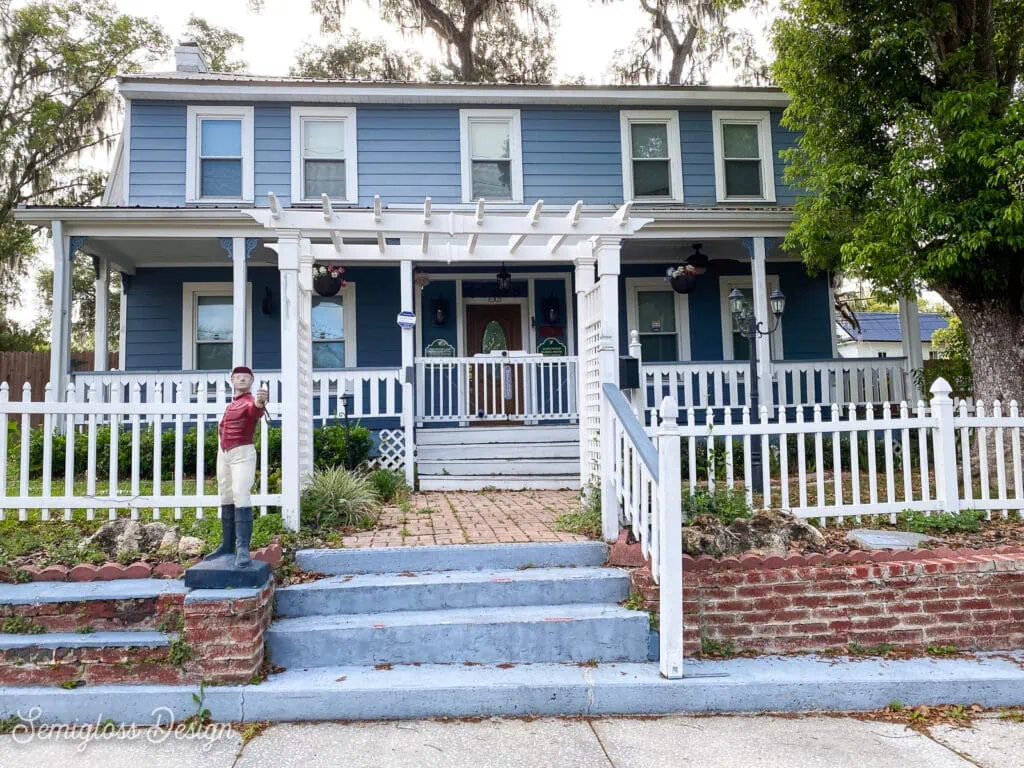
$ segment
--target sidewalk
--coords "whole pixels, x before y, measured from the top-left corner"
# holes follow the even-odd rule
[[[49,768],[60,765],[76,768],[240,768],[345,766],[349,768],[433,768],[466,766],[473,768],[567,767],[576,768],[654,768],[755,766],[759,768],[860,768],[899,766],[903,768],[947,768],[977,766],[988,768],[1024,768],[1024,724],[991,717],[980,718],[969,728],[935,726],[925,735],[900,725],[838,716],[746,717],[694,717],[453,721],[407,721],[376,723],[275,725],[255,734],[245,745],[238,731],[231,731],[216,740],[186,740],[169,737],[162,743],[150,743],[144,734],[134,739],[82,744],[38,739],[26,744],[15,743],[14,736],[0,736],[0,768]]]

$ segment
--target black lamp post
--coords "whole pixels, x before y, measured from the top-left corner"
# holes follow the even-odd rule
[[[733,319],[734,329],[749,342],[749,368],[748,381],[749,403],[752,415],[752,421],[759,420],[759,397],[757,371],[757,338],[769,335],[777,329],[784,311],[786,299],[783,293],[777,287],[769,296],[769,303],[774,322],[768,327],[757,320],[753,308],[739,288],[734,288],[729,295],[730,307]],[[761,439],[751,439],[751,482],[754,489],[763,487],[762,470]],[[766,505],[771,500],[765,500]]]

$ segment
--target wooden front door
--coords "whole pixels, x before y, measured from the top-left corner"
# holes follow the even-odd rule
[[[469,376],[469,412],[478,420],[507,420],[507,415],[514,415],[523,405],[523,382],[508,365],[508,359],[497,357],[492,361],[482,357],[479,364],[470,365]],[[522,327],[522,307],[518,304],[483,304],[466,306],[466,348],[468,356],[487,355],[499,351],[519,351],[523,350]]]

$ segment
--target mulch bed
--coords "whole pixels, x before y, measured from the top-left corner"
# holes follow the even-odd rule
[[[953,532],[927,533],[927,535],[940,541],[929,546],[927,544],[921,548],[947,547],[951,549],[990,549],[1002,546],[1024,545],[1024,521],[1014,516],[1004,520],[994,514],[992,521],[983,521],[981,530],[974,532]],[[866,528],[897,531],[907,529],[879,518],[874,520],[863,520],[861,524],[855,524],[851,518],[844,527],[827,526],[819,529],[827,541],[826,547],[814,546],[801,541],[793,541],[790,545],[790,552],[804,554],[854,551],[860,548],[846,539],[848,533],[855,528]],[[812,520],[812,524],[818,523]]]

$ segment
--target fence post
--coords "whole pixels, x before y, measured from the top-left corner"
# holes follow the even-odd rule
[[[656,431],[659,468],[658,505],[660,540],[659,559],[660,671],[663,676],[670,679],[682,678],[683,672],[683,585],[681,529],[681,463],[680,429],[677,421],[678,405],[673,397],[667,395],[662,402],[660,410],[660,423]]]
[[[611,405],[601,388],[600,393],[600,484],[602,519],[602,535],[605,541],[612,542],[618,538],[620,527],[620,520],[618,500],[615,484],[614,462],[615,448]],[[615,366],[615,346],[610,336],[603,333],[599,345],[599,353],[602,387],[605,382],[614,382]]]
[[[953,513],[959,512],[959,496],[957,480],[957,468],[954,420],[954,403],[950,396],[952,389],[948,382],[940,377],[933,384],[931,388],[932,397],[930,403],[931,413],[936,420],[933,442],[936,468],[936,499],[943,511]]]
[[[642,367],[642,347],[639,338],[638,330],[630,330],[629,337],[628,353],[631,358],[636,359],[639,379],[638,389],[631,392],[630,403],[634,411],[639,417],[642,424],[646,424],[645,413],[647,408],[646,399],[646,383]]]

